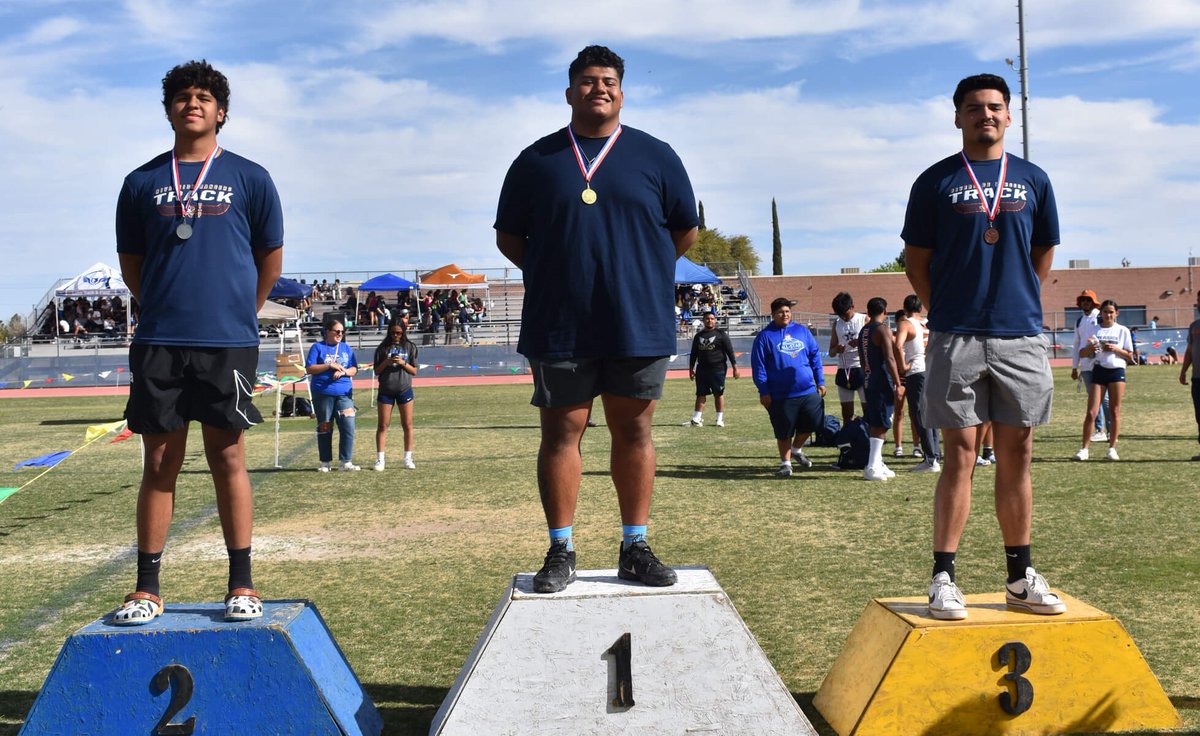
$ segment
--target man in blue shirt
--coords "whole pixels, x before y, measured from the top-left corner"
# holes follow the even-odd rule
[[[984,73],[961,80],[954,94],[955,126],[961,130],[963,150],[933,165],[918,177],[911,190],[902,236],[908,278],[921,301],[929,306],[927,372],[921,409],[928,426],[943,429],[944,466],[934,498],[934,569],[929,591],[929,612],[937,619],[964,619],[968,613],[955,581],[954,558],[969,512],[976,435],[984,422],[992,421],[997,459],[995,500],[1007,561],[1006,603],[1011,608],[1039,614],[1062,614],[1066,606],[1032,565],[1030,549],[1032,509],[1031,463],[1033,426],[1049,422],[1053,384],[1048,361],[1048,344],[1042,333],[1041,284],[1050,272],[1054,247],[1060,242],[1056,206],[1050,180],[1039,167],[1004,152],[1004,133],[1011,123],[1009,87],[1001,77]]]
[[[695,199],[683,164],[667,144],[620,123],[624,61],[605,46],[588,46],[570,64],[566,101],[572,110],[570,125],[532,144],[512,163],[501,191],[495,225],[498,250],[523,271],[525,293],[518,350],[530,361],[535,387],[532,403],[539,408],[542,437],[538,455],[538,480],[551,546],[533,584],[536,592],[559,592],[576,578],[572,527],[581,478],[580,443],[594,398],[601,395],[612,442],[611,472],[621,511],[623,530],[618,575],[656,587],[674,584],[677,574],[659,561],[645,541],[656,463],[650,428],[655,407],[661,395],[669,356],[675,353],[674,264],[695,242],[698,222]]]
[[[114,616],[114,624],[144,625],[163,611],[158,572],[173,511],[176,480],[184,460],[190,421],[200,422],[230,564],[225,616],[228,621],[261,617],[262,603],[251,577],[252,491],[245,465],[244,431],[263,419],[251,402],[258,357],[257,311],[282,272],[283,224],[279,197],[268,173],[261,166],[220,148],[216,138],[230,108],[228,79],[202,60],[174,67],[163,79],[163,103],[174,133],[174,147],[127,175],[118,201],[116,217],[117,247],[123,278],[140,305],[140,319],[129,355],[132,378],[126,416],[130,429],[144,436],[145,456],[137,512],[138,567],[136,589]]]

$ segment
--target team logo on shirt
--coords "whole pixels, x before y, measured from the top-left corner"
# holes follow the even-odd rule
[[[951,188],[947,194],[956,212],[963,214],[987,212],[987,205],[980,200],[978,192],[973,183],[969,183]],[[1028,192],[1026,186],[1021,183],[1006,182],[1000,192],[1000,211],[1009,212],[1018,212],[1023,210],[1028,202]],[[990,202],[994,201],[995,193],[995,182],[981,182],[985,198]]]
[[[708,337],[699,337],[699,346],[698,346],[701,351],[711,351],[715,349],[716,335]]]
[[[800,353],[804,351],[805,347],[804,343],[800,340],[789,335],[785,335],[784,339],[780,342],[778,347],[779,351],[793,358],[797,357]]]
[[[190,207],[194,201],[198,216],[216,216],[225,214],[232,205],[233,187],[226,185],[204,183],[200,188],[194,200],[190,197],[190,188],[185,185],[184,198]],[[176,217],[180,215],[180,207],[173,187],[159,187],[154,192],[154,200],[160,215],[168,217]]]

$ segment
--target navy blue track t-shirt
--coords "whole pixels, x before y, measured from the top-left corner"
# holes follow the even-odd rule
[[[523,267],[525,292],[518,352],[528,357],[547,359],[574,357],[648,357],[675,354],[674,273],[676,254],[670,231],[685,231],[699,225],[695,197],[681,160],[667,144],[626,125],[594,175],[590,185],[598,200],[586,205],[580,197],[585,185],[566,127],[541,139],[523,151],[509,169],[500,195],[495,230],[527,238]],[[597,155],[606,139],[577,138],[586,156]]]
[[[983,236],[989,224],[986,213],[959,153],[930,166],[913,184],[901,237],[907,246],[933,249],[931,272],[931,297],[927,322],[931,331],[1000,336],[1028,336],[1042,334],[1041,285],[1032,263],[1031,246],[1055,246],[1060,243],[1059,224],[1053,189],[1045,172],[1035,165],[1011,154],[995,226],[1001,238],[993,245],[986,243]],[[989,204],[993,200],[1001,162],[997,159],[971,163]]]
[[[143,255],[139,322],[134,337],[135,343],[208,347],[250,347],[259,345],[257,318],[257,270],[252,251],[277,248],[283,245],[283,217],[278,193],[267,171],[258,164],[223,149],[214,160],[199,193],[200,215],[191,221],[194,233],[186,240],[179,238],[175,229],[182,220],[172,181],[171,152],[160,155],[126,176],[116,209],[117,252]],[[201,169],[203,162],[179,162],[180,179],[186,198]]]

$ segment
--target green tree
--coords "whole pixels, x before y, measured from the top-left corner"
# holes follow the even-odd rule
[[[895,259],[884,263],[870,271],[871,273],[894,272],[901,272],[905,271],[905,261],[904,252],[902,249]]]
[[[698,229],[702,231],[706,230],[705,216],[704,207],[702,201],[698,201],[698,216],[699,222]]]
[[[688,251],[687,258],[698,263],[715,263],[740,261],[748,273],[758,274],[759,258],[749,237],[744,235],[726,236],[716,229],[704,229],[699,232],[695,245]]]
[[[772,219],[773,231],[772,274],[778,276],[783,275],[782,246],[776,200],[772,197]]]

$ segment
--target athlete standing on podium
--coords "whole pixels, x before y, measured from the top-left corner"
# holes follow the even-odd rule
[[[1048,359],[1048,343],[1042,333],[1041,284],[1050,272],[1054,247],[1060,243],[1056,205],[1050,181],[1041,168],[1004,152],[1004,134],[1011,122],[1008,84],[999,76],[984,74],[962,79],[954,94],[955,126],[962,131],[963,150],[928,168],[913,184],[902,234],[908,278],[921,301],[929,306],[926,376],[921,412],[927,427],[943,429],[944,469],[938,481],[934,501],[934,567],[929,592],[929,612],[936,619],[964,619],[968,613],[955,581],[955,555],[969,513],[976,435],[985,421],[992,421],[997,458],[995,506],[1004,541],[1007,565],[1006,599],[1008,607],[1040,614],[1062,614],[1066,606],[1032,565],[1030,550],[1032,507],[1031,459],[1034,426],[1049,423],[1053,385]]]
[[[251,577],[252,491],[245,464],[244,430],[263,421],[252,401],[259,342],[256,314],[282,271],[283,214],[276,189],[266,169],[219,147],[216,135],[227,119],[230,89],[226,77],[202,60],[174,67],[163,79],[163,103],[175,136],[174,147],[127,175],[116,210],[117,249],[124,279],[142,309],[129,358],[132,380],[125,414],[130,429],[144,436],[145,456],[137,506],[137,585],[113,617],[117,625],[145,624],[164,611],[159,588],[159,569],[174,506],[176,484],[185,456],[190,421],[199,421],[229,558],[228,594],[225,599],[225,619],[244,620],[262,616],[262,604]]]
[[[601,396],[611,439],[610,467],[623,523],[618,575],[653,586],[673,585],[677,573],[659,561],[645,541],[656,465],[651,426],[656,402],[661,396],[670,355],[675,353],[674,262],[694,244],[699,220],[691,184],[679,158],[668,145],[620,122],[624,60],[606,47],[589,45],[571,62],[566,99],[572,110],[570,125],[535,142],[518,156],[509,169],[499,199],[495,228],[498,249],[524,273],[525,293],[518,351],[528,358],[534,378],[533,404],[540,409],[541,440],[537,463],[538,484],[551,542],[543,566],[534,579],[535,592],[559,592],[575,579],[576,559],[571,535],[582,471],[580,445],[594,398]]]

